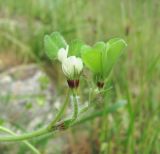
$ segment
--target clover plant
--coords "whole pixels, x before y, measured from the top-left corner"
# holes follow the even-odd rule
[[[31,145],[27,140],[28,139],[47,134],[51,133],[55,131],[60,131],[92,119],[98,116],[102,116],[109,113],[114,111],[125,104],[124,102],[117,103],[109,107],[100,109],[95,108],[94,112],[88,112],[91,114],[86,114],[89,110],[89,109],[94,107],[94,103],[91,102],[91,95],[93,99],[98,94],[94,92],[95,88],[89,93],[89,97],[88,104],[86,107],[80,109],[78,103],[77,96],[78,94],[77,89],[80,83],[80,78],[83,73],[83,69],[86,67],[92,72],[94,81],[99,88],[99,94],[104,87],[105,82],[109,75],[114,65],[117,61],[120,56],[123,52],[123,49],[127,46],[124,40],[120,38],[114,38],[106,42],[97,42],[92,46],[86,45],[83,41],[76,39],[71,41],[71,44],[67,43],[63,36],[58,32],[53,32],[53,33],[44,37],[44,42],[45,52],[49,59],[55,64],[56,60],[60,62],[62,69],[68,83],[68,91],[66,95],[66,98],[59,111],[52,121],[46,126],[38,130],[19,135],[17,135],[11,131],[4,127],[0,126],[0,130],[11,134],[11,136],[0,136],[0,142],[5,141],[23,141],[30,148],[31,148],[34,153],[39,153],[37,149]],[[73,98],[72,100],[73,108],[73,112],[68,118],[63,120],[62,118],[65,113],[67,107],[70,100],[70,94]],[[83,116],[80,115],[83,113]]]

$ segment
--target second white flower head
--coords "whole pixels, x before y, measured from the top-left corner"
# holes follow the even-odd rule
[[[57,56],[59,61],[62,62],[66,59],[67,59],[68,52],[69,46],[67,45],[66,49],[64,48],[59,49],[58,54]]]

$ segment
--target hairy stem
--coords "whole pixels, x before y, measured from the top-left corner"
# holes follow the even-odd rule
[[[49,133],[48,127],[44,127],[46,128],[42,128],[36,131],[31,132],[22,134],[22,135],[8,136],[0,136],[0,141],[20,141],[32,138],[43,135],[47,133]]]
[[[72,122],[73,122],[77,119],[78,113],[78,103],[75,90],[72,91],[73,98],[73,102],[74,104],[73,105],[74,109],[72,118]]]
[[[40,154],[40,152],[31,144],[27,141],[23,141],[23,143],[27,146],[36,154]],[[16,136],[16,134],[10,130],[4,127],[0,126],[0,131],[1,131],[11,134],[11,135]]]
[[[112,105],[112,106],[106,109],[105,108],[96,112],[93,113],[89,115],[84,117],[79,120],[72,121],[71,126],[70,124],[70,120],[67,120],[63,121],[59,124],[55,124],[55,125],[52,130],[47,127],[43,128],[33,132],[26,133],[21,135],[11,136],[0,136],[0,142],[3,141],[20,141],[33,138],[39,136],[45,135],[51,133],[52,133],[57,130],[63,130],[63,124],[70,126],[70,127],[73,126],[86,122],[100,116],[103,116],[105,114],[111,113],[122,107],[127,103],[125,102],[119,102]],[[69,127],[64,127],[67,128]]]
[[[66,99],[60,110],[56,116],[53,120],[48,126],[49,127],[42,128],[36,131],[31,132],[22,134],[23,135],[8,136],[4,136],[4,137],[2,136],[0,137],[0,141],[19,141],[28,139],[43,135],[49,133],[53,131],[52,128],[54,128],[55,123],[61,118],[64,112],[65,111],[68,104],[69,96],[69,91],[66,96]]]
[[[48,128],[51,129],[54,127],[55,123],[59,121],[63,115],[67,107],[69,100],[69,95],[70,97],[69,92],[70,94],[69,90],[68,93],[67,93],[65,101],[58,113],[51,123],[49,124]]]

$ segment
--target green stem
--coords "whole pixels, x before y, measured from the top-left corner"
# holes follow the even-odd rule
[[[31,144],[27,141],[23,141],[23,143],[27,146],[36,154],[40,154],[40,152]],[[16,136],[16,134],[10,130],[4,127],[0,126],[0,130],[4,132],[8,133],[14,136]]]
[[[84,113],[85,112],[90,108],[92,104],[91,105],[91,100],[93,93],[93,89],[90,89],[88,100],[88,102],[87,106],[82,109],[79,113],[80,114]]]
[[[69,92],[68,90],[65,101],[63,105],[58,113],[51,123],[49,125],[49,127],[48,125],[49,130],[53,128],[57,121],[59,121],[63,115],[67,107],[69,100],[69,95],[70,97]]]
[[[78,115],[78,102],[76,97],[76,93],[74,89],[72,92],[73,98],[73,102],[74,104],[73,105],[74,109],[72,118],[72,122],[73,122],[77,119]]]
[[[69,93],[68,91],[66,98],[66,99],[63,105],[57,115],[53,120],[48,126],[49,127],[42,128],[36,131],[31,132],[22,134],[23,135],[8,136],[3,136],[5,137],[1,136],[0,138],[0,141],[19,141],[28,139],[43,135],[51,132],[55,130],[52,130],[52,128],[54,128],[55,123],[61,118],[68,104],[69,97]]]
[[[38,130],[33,132],[23,134],[19,136],[3,136],[5,137],[1,136],[0,139],[0,141],[18,141],[28,139],[39,136],[43,135],[47,133],[49,133],[54,130],[51,129],[54,128],[55,123],[61,118],[68,104],[69,96],[69,91],[66,98],[66,99],[63,105],[57,115],[54,119],[49,125],[49,126]]]
[[[88,115],[84,117],[79,120],[75,121],[71,126],[73,126],[81,124],[91,120],[97,117],[100,117],[108,114],[111,113],[115,112],[117,110],[122,107],[126,105],[126,102],[122,102],[124,101],[116,103],[111,106],[100,110],[92,113],[93,114]]]
[[[46,128],[42,128],[36,131],[31,132],[22,134],[22,135],[8,136],[0,136],[0,141],[19,141],[28,139],[43,135],[50,132],[48,129],[48,127],[44,127]]]
[[[35,137],[44,135],[48,134],[57,130],[62,130],[62,125],[58,124],[53,127],[57,129],[51,129],[53,130],[48,129],[48,127],[43,128],[33,132],[27,133],[21,135],[13,136],[3,136],[5,137],[1,136],[0,139],[0,141],[20,141],[28,139]],[[95,112],[94,113],[83,118],[77,121],[77,120],[75,121],[70,125],[70,121],[69,123],[69,126],[71,126],[77,125],[93,119],[97,117],[102,116],[105,114],[111,113],[115,111],[119,108],[123,107],[126,103],[127,102],[120,102],[118,103],[117,103],[113,105],[109,108],[105,109]],[[66,120],[61,123],[63,124],[67,123],[67,121],[69,120]]]

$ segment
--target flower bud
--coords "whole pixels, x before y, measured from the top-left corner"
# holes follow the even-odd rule
[[[67,59],[68,51],[68,45],[65,50],[65,48],[63,48],[59,49],[58,54],[58,59],[61,63],[62,62],[66,59]]]

